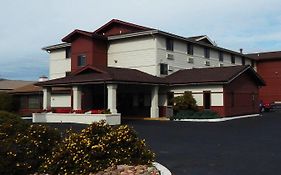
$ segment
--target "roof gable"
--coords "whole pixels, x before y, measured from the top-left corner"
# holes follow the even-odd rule
[[[90,73],[106,73],[106,72],[102,70],[92,66],[88,65],[89,66],[86,66],[78,70],[71,75],[75,76],[73,75],[78,75]]]
[[[105,24],[95,31],[93,32],[96,34],[108,36],[123,34],[128,33],[138,32],[148,30],[152,30],[152,28],[150,28],[138,25],[132,23],[126,22],[120,20],[114,19],[112,19],[112,20]]]
[[[207,44],[214,46],[217,46],[217,44],[213,41],[206,35],[202,35],[198,36],[195,36],[187,38],[190,39],[196,42]]]
[[[176,85],[185,85],[204,84],[228,84],[245,72],[248,72],[254,79],[259,85],[265,85],[265,84],[262,78],[253,70],[251,66],[231,66],[229,67],[224,67],[204,68],[200,68],[188,69],[180,70],[170,75],[165,78],[168,83],[173,86]]]
[[[101,39],[107,39],[104,37],[91,32],[80,30],[77,29],[75,30],[63,38],[62,41],[65,42],[69,43],[73,41],[75,39],[81,36],[92,38]]]

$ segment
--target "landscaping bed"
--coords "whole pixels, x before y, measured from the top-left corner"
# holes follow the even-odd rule
[[[142,172],[154,175],[156,171],[153,167],[153,163],[155,159],[155,155],[146,144],[144,140],[138,138],[137,133],[132,128],[127,125],[121,125],[113,127],[103,122],[93,123],[78,133],[71,130],[67,131],[66,136],[62,137],[60,133],[55,129],[42,125],[30,125],[19,118],[21,117],[5,112],[0,112],[0,174],[7,174],[11,175],[22,174],[53,174],[83,174],[87,175],[92,173],[101,173],[105,174],[123,172],[119,174],[132,174],[132,172]]]
[[[175,120],[188,119],[216,119],[221,118],[218,114],[212,111],[200,111],[184,110],[180,110],[180,111],[176,113],[172,118],[171,116],[171,120]]]

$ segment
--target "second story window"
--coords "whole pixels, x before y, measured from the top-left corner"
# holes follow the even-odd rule
[[[231,63],[234,64],[235,64],[235,55],[231,54]]]
[[[168,64],[165,64],[161,63],[160,66],[160,74],[163,75],[168,75]]]
[[[253,69],[255,66],[255,61],[253,60],[251,60],[251,65]]]
[[[78,63],[77,64],[79,67],[86,66],[86,56],[84,55],[79,55],[78,57],[78,61],[77,59]]]
[[[224,61],[224,55],[222,51],[220,51],[219,54],[219,61],[222,62]]]
[[[65,54],[65,58],[71,58],[71,47],[67,47],[65,51],[66,55]]]
[[[66,71],[65,74],[67,76],[71,75],[71,72],[70,71]]]
[[[210,58],[210,49],[206,47],[204,49],[204,57],[206,58]]]
[[[193,55],[193,45],[190,43],[188,43],[187,46],[187,54],[192,55]]]
[[[242,59],[241,62],[242,60],[242,65],[245,65],[245,57],[240,58]]]
[[[170,38],[166,38],[166,50],[173,51],[174,49],[174,41],[171,39]]]

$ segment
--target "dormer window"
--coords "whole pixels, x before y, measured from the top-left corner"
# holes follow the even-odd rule
[[[65,58],[71,58],[71,47],[67,47],[65,51]]]
[[[168,64],[160,63],[160,74],[163,75],[168,75]]]
[[[78,57],[78,61],[77,65],[80,67],[86,66],[86,55],[79,55]]]
[[[187,54],[192,55],[193,55],[193,45],[190,43],[188,43],[187,46]]]
[[[222,62],[224,61],[224,53],[221,51],[219,51],[219,61]]]
[[[204,57],[209,59],[210,57],[210,49],[206,47],[204,49]]]
[[[242,65],[245,65],[245,57],[242,57],[242,61],[241,59]]]
[[[166,50],[171,51],[175,50],[174,49],[174,43],[172,39],[168,38],[166,38]]]
[[[234,64],[235,64],[235,55],[233,54],[231,54],[231,63]]]

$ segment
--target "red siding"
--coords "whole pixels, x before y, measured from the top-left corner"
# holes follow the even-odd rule
[[[71,44],[71,50],[72,48],[71,55],[71,71],[73,72],[81,68],[77,65],[78,63],[78,56],[82,54],[86,55],[87,65],[91,65],[98,68],[102,69],[106,67],[107,65],[107,45],[106,41],[97,40],[93,40],[93,39],[87,37],[81,36],[73,41]]]
[[[258,85],[257,87],[257,85],[250,76],[246,73],[244,73],[239,77],[229,84],[224,86],[224,110],[225,116],[229,116],[240,115],[258,113],[259,111]]]
[[[257,63],[257,71],[265,81],[266,82],[266,86],[262,87],[259,92],[260,92],[260,97],[263,101],[268,102],[281,101],[281,89],[280,91],[281,83],[281,60],[270,60],[266,61],[261,61]]]
[[[219,114],[219,116],[224,117],[225,115],[225,113],[224,106],[211,106],[210,109],[215,112]]]

